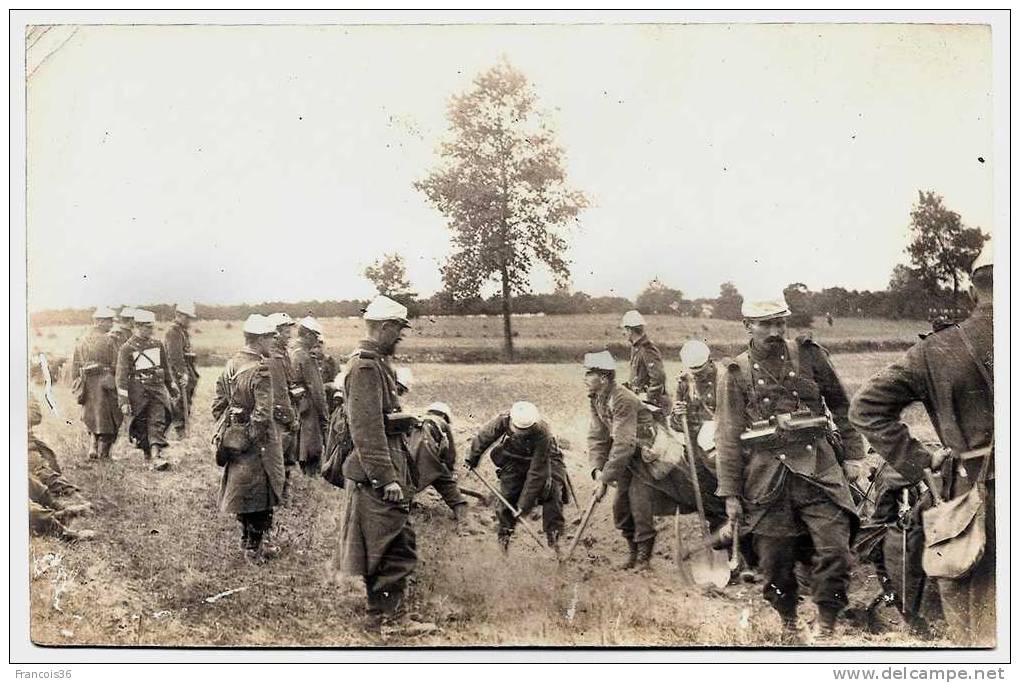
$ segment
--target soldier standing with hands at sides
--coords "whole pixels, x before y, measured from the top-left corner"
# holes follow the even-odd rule
[[[617,488],[613,505],[614,524],[627,541],[629,552],[628,558],[619,569],[649,569],[656,535],[654,522],[655,490],[652,484],[653,479],[640,455],[642,446],[651,444],[655,436],[655,421],[649,408],[629,389],[615,382],[616,364],[609,350],[587,354],[584,358],[584,380],[590,400],[590,424],[588,438],[588,449],[593,476],[599,483],[595,495],[601,500],[611,483]]]
[[[72,357],[70,374],[78,403],[82,406],[82,417],[91,438],[88,456],[90,460],[110,459],[110,449],[117,436],[123,416],[118,405],[115,378],[118,351],[116,343],[110,334],[115,314],[111,309],[100,307],[93,312],[94,325],[76,344]]]
[[[862,477],[863,443],[847,421],[849,401],[825,350],[806,337],[790,343],[785,338],[789,309],[784,299],[744,303],[742,313],[750,338],[748,350],[727,364],[720,376],[716,431],[718,494],[724,498],[728,516],[735,520],[747,513],[741,527],[751,531],[765,582],[765,598],[781,616],[785,639],[795,639],[798,584],[794,569],[800,540],[809,537],[813,545],[813,598],[819,609],[818,638],[832,636],[838,614],[846,606],[850,566],[849,542],[858,524],[847,481]],[[838,435],[830,429],[833,421],[838,428]],[[841,442],[843,453],[835,451]]]
[[[530,402],[520,401],[514,403],[509,412],[499,414],[483,426],[471,443],[471,451],[465,463],[469,469],[476,469],[484,452],[496,444],[489,457],[496,466],[502,496],[510,503],[518,508],[520,515],[526,515],[538,505],[542,504],[543,528],[551,548],[557,550],[564,522],[562,506],[566,485],[565,469],[555,440],[548,425],[541,417],[538,408]],[[499,502],[497,516],[499,522],[498,539],[500,546],[505,554],[518,517]]]
[[[133,444],[142,450],[147,461],[153,456],[161,458],[163,449],[167,446],[166,435],[171,419],[172,401],[180,394],[168,366],[166,349],[163,343],[153,339],[155,316],[151,311],[136,309],[134,313],[135,331],[132,337],[120,348],[116,373],[116,383],[118,398],[123,414],[129,418],[128,433]]]
[[[346,482],[339,543],[335,564],[344,574],[362,576],[366,588],[368,613],[373,617],[391,619],[400,616],[406,605],[406,584],[417,563],[415,534],[409,520],[410,506],[417,484],[413,477],[404,429],[411,426],[407,420],[391,420],[400,410],[395,371],[389,361],[405,331],[409,326],[406,307],[384,296],[379,296],[371,302],[364,313],[366,336],[349,358],[344,375],[345,410],[354,447],[343,463],[342,470]]]
[[[217,382],[212,412],[216,421],[217,460],[223,467],[218,499],[221,512],[236,514],[242,528],[241,546],[249,563],[258,565],[279,554],[279,548],[264,542],[265,535],[271,530],[274,508],[282,499],[284,483],[284,465],[276,424],[273,418],[274,388],[267,360],[271,353],[276,329],[265,315],[253,314],[245,322],[243,327],[245,346],[229,360]]]
[[[164,336],[164,341],[167,351],[170,370],[180,390],[180,398],[173,403],[173,424],[179,436],[184,436],[186,423],[190,418],[192,402],[199,376],[194,364],[195,356],[191,349],[189,330],[191,322],[196,316],[194,304],[189,301],[176,304],[175,319]]]
[[[293,320],[286,312],[272,313],[268,318],[275,331],[272,347],[267,361],[274,383],[274,404],[273,415],[280,438],[286,473],[284,493],[285,500],[289,489],[292,470],[297,461],[294,453],[300,428],[300,424],[294,405],[291,392],[294,382],[291,361],[288,351],[288,347],[295,324]]]
[[[666,386],[666,378],[662,355],[657,347],[648,337],[645,331],[645,320],[638,310],[632,310],[625,313],[620,324],[626,332],[627,337],[632,346],[630,362],[630,377],[625,386],[649,404],[656,406],[661,410],[653,415],[658,420],[664,423],[670,408],[670,400]]]
[[[986,540],[983,554],[971,570],[958,579],[940,578],[938,584],[944,614],[955,646],[990,645],[995,643],[995,513],[993,360],[993,264],[991,243],[986,244],[972,266],[970,294],[976,305],[970,316],[958,325],[950,325],[923,338],[903,358],[871,378],[854,398],[849,418],[873,446],[910,485],[919,481],[927,469],[942,474],[941,498],[957,498],[982,485],[980,501],[984,520]],[[930,452],[912,434],[902,419],[902,411],[915,401],[923,404],[945,449]]]
[[[298,397],[297,413],[300,424],[296,445],[296,455],[303,472],[308,476],[319,477],[319,465],[324,445],[325,429],[329,416],[321,373],[313,352],[322,333],[321,325],[315,318],[308,316],[299,321],[297,342],[291,350],[291,362],[295,386]]]

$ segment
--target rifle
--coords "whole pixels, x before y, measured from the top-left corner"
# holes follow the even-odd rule
[[[181,395],[180,399],[181,401],[184,429],[184,437],[187,438],[190,434],[190,408],[188,396],[188,386],[181,386],[178,382],[178,388]]]

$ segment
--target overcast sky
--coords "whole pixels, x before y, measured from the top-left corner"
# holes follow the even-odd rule
[[[83,27],[33,72],[28,87],[28,237],[30,309],[191,299],[207,303],[370,297],[374,289],[361,275],[364,266],[387,251],[405,255],[413,285],[426,296],[442,286],[437,269],[450,249],[444,220],[411,185],[437,163],[436,145],[448,133],[444,115],[449,98],[504,55],[532,80],[565,148],[568,180],[593,200],[570,239],[574,289],[634,297],[654,275],[691,297],[716,296],[721,281],[732,280],[748,296],[772,295],[792,280],[822,287],[883,289],[894,264],[904,260],[910,209],[920,188],[937,190],[969,225],[992,231],[991,34],[983,26],[688,26],[456,27]],[[547,291],[551,281],[539,272],[534,286]]]

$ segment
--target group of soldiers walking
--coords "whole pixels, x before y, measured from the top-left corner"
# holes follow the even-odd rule
[[[735,358],[714,359],[704,341],[689,340],[680,351],[682,371],[671,399],[663,359],[638,311],[626,312],[621,324],[631,344],[630,379],[617,382],[617,362],[608,350],[584,354],[583,377],[589,400],[588,454],[594,487],[591,508],[613,487],[612,519],[629,548],[620,568],[648,571],[656,542],[655,516],[699,512],[721,545],[731,541],[742,565],[759,573],[765,599],[779,615],[786,638],[797,639],[800,595],[807,592],[818,608],[817,638],[830,638],[849,597],[852,545],[860,527],[862,501],[875,486],[878,458],[866,456],[864,438],[897,474],[895,490],[875,492],[887,497],[909,488],[917,506],[952,501],[979,485],[988,540],[976,562],[955,578],[938,577],[939,591],[952,642],[984,644],[994,637],[994,498],[992,374],[992,257],[987,249],[973,265],[975,311],[967,321],[926,337],[902,359],[871,379],[851,401],[826,351],[808,336],[787,340],[788,307],[784,299],[744,302],[742,313],[750,341]],[[409,369],[393,367],[393,354],[410,324],[405,306],[380,295],[364,311],[365,335],[337,375],[322,349],[322,328],[313,317],[294,322],[286,313],[250,316],[243,325],[244,347],[231,358],[218,379],[212,411],[217,423],[213,440],[221,472],[220,509],[238,516],[245,557],[259,565],[280,551],[266,540],[275,507],[285,500],[292,468],[327,479],[344,490],[335,568],[364,580],[368,613],[388,620],[405,612],[407,583],[417,563],[416,537],[409,517],[414,494],[430,486],[439,492],[460,525],[467,503],[457,483],[452,411],[446,403],[434,402],[422,416],[407,415],[400,403],[412,386]],[[95,327],[78,344],[73,361],[95,459],[106,458],[124,416],[130,416],[129,437],[147,456],[161,457],[170,420],[185,431],[197,376],[187,334],[194,307],[181,305],[164,343],[152,339],[152,313],[97,310]],[[493,493],[499,546],[506,552],[516,531],[540,507],[546,544],[559,555],[564,503],[577,496],[553,428],[533,403],[519,400],[484,424],[470,443],[464,467]],[[900,418],[905,406],[923,403],[945,448],[931,451],[915,439]],[[669,462],[669,440],[682,443],[691,467]],[[479,468],[486,452],[496,468],[498,488],[489,485]]]

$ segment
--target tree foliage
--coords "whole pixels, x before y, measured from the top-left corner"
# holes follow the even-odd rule
[[[911,261],[919,277],[932,297],[939,297],[942,287],[951,287],[954,302],[973,262],[987,237],[979,228],[968,228],[963,225],[960,215],[944,206],[942,197],[931,191],[919,191],[919,197],[911,212],[911,242],[907,248]]]
[[[723,282],[720,287],[720,293],[713,306],[713,317],[728,320],[739,320],[743,317],[741,310],[743,302],[743,297],[732,282]]]
[[[557,143],[544,114],[537,107],[537,95],[525,76],[505,60],[476,77],[469,92],[452,97],[447,113],[453,135],[440,146],[442,164],[414,185],[448,219],[454,250],[441,270],[446,289],[457,299],[477,297],[483,285],[494,280],[500,284],[504,319],[504,344],[507,357],[513,356],[510,316],[512,295],[530,292],[530,275],[535,264],[545,263],[560,286],[570,280],[566,252],[565,230],[588,204],[584,194],[567,186],[564,167],[564,151]]]
[[[646,313],[659,314],[680,313],[683,306],[683,295],[682,291],[668,287],[656,276],[639,295],[635,302],[638,309]]]
[[[380,295],[390,296],[405,294],[409,292],[410,286],[406,271],[406,264],[403,256],[397,253],[384,255],[365,268],[363,272],[364,276],[374,284]]]
[[[788,323],[791,327],[798,328],[811,327],[813,321],[814,309],[812,303],[813,295],[804,283],[790,283],[782,292],[792,315],[788,318]]]

